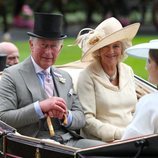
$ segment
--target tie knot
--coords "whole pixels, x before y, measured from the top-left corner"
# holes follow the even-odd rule
[[[48,71],[44,70],[38,73],[41,75],[44,75],[45,77],[48,76],[46,77],[50,76],[50,73]]]
[[[49,72],[45,70],[42,71],[38,73],[41,79],[44,81],[46,80],[47,82],[51,82],[49,81],[53,79],[52,78]]]
[[[52,82],[52,78],[49,72],[45,70],[44,72],[43,70],[44,80],[49,83]]]
[[[43,77],[44,81],[43,79],[44,83],[44,87],[45,91],[49,97],[53,96],[53,92],[54,86],[53,82],[52,77],[48,71],[45,70],[40,73],[42,73],[44,78]]]
[[[51,73],[47,72],[49,71],[43,70],[43,72],[45,75],[49,75]]]

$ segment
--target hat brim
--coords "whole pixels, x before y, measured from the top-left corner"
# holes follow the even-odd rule
[[[113,43],[117,41],[120,41],[126,39],[132,40],[135,36],[139,28],[140,24],[141,23],[135,23],[130,25],[129,25],[125,27],[124,27],[118,31],[117,31],[113,33],[108,36],[107,36],[101,40],[84,53],[84,55],[82,57],[81,61],[88,61],[92,60],[92,53],[103,47]]]
[[[126,53],[130,56],[131,56],[139,58],[148,58],[149,54],[149,49],[158,49],[158,42],[155,42],[151,43],[145,43],[136,45],[129,48],[125,50]]]
[[[44,39],[48,39],[57,40],[61,40],[66,38],[68,36],[66,35],[62,35],[59,37],[47,37],[41,36],[31,32],[27,32],[28,35],[34,37]]]

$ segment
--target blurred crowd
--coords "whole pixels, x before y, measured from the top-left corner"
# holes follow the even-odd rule
[[[33,12],[54,12],[58,11],[64,15],[64,23],[65,28],[69,25],[68,20],[66,16],[65,16],[67,13],[74,12],[81,10],[80,11],[84,12],[85,16],[85,21],[83,25],[88,27],[94,23],[95,23],[93,16],[94,13],[97,13],[101,16],[100,21],[101,21],[112,16],[120,20],[123,26],[125,26],[132,22],[136,22],[131,19],[130,20],[129,15],[132,11],[139,12],[140,17],[139,22],[143,23],[144,24],[148,7],[151,7],[152,11],[152,19],[151,19],[154,25],[158,28],[157,12],[158,8],[158,0],[135,0],[131,1],[121,0],[119,2],[119,4],[117,0],[38,0],[38,4],[36,0],[18,0],[10,1],[12,0],[3,1],[5,0],[0,0],[0,12],[2,21],[3,29],[3,38],[5,41],[10,40],[9,28],[11,27],[26,28],[32,29],[33,25]],[[8,20],[8,14],[10,14],[12,19],[11,26]],[[136,19],[133,20],[137,20],[137,17]]]

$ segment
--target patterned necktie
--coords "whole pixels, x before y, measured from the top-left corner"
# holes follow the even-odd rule
[[[43,86],[45,91],[48,96],[48,97],[52,97],[53,95],[54,84],[53,81],[52,77],[50,73],[46,71],[43,71],[38,74],[40,75],[42,80],[43,80]],[[51,134],[49,135],[54,136],[54,128],[55,130],[59,130],[63,127],[60,125],[60,121],[56,118],[51,118],[51,120],[49,116],[47,116],[47,123],[49,130]],[[46,123],[41,123],[40,128],[42,129],[44,128],[45,130],[45,125],[42,125]]]
[[[46,71],[43,71],[44,75],[44,89],[46,93],[48,96],[48,97],[52,97],[53,95],[54,84],[53,83],[52,76],[50,75],[51,74]]]
[[[52,78],[52,77],[49,72],[45,71],[43,71],[40,73],[39,74],[41,77],[43,81],[43,86],[46,93],[48,97],[52,97],[53,95],[54,84]],[[47,116],[47,124],[50,134],[51,137],[53,137],[55,133],[54,130],[53,126],[51,121],[53,121],[53,125],[55,121],[56,120],[49,118],[51,117]],[[45,130],[44,124],[45,126],[45,120],[40,120],[40,129],[41,131],[44,127]]]

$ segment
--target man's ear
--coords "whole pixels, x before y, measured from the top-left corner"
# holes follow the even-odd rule
[[[33,41],[31,40],[29,40],[29,46],[32,51],[33,48]]]
[[[63,43],[60,47],[59,51],[61,51],[62,47],[63,49]]]
[[[29,40],[29,43],[30,47],[33,45],[32,40]]]

